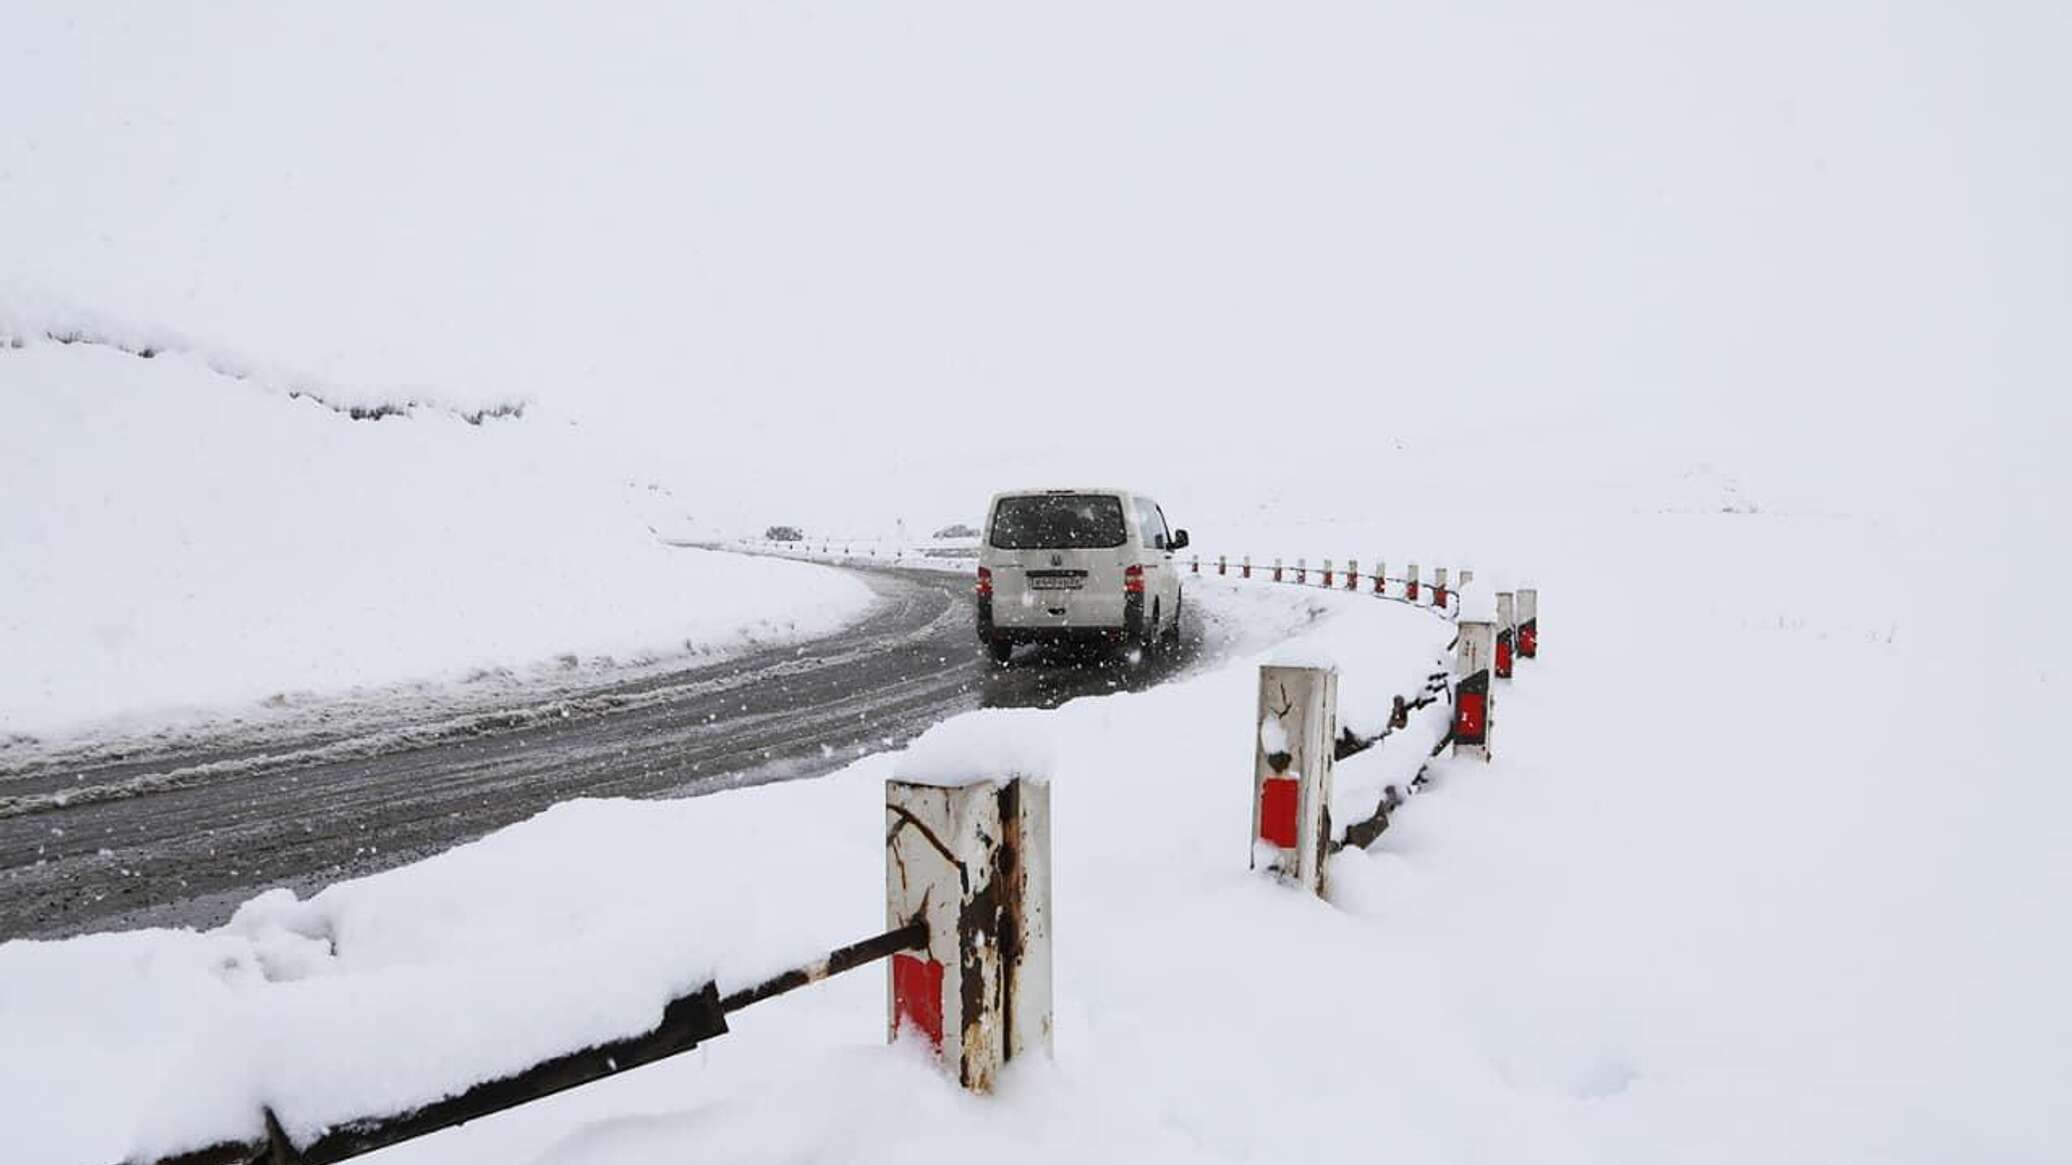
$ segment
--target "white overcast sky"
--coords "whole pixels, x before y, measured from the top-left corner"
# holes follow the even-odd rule
[[[522,395],[626,448],[627,463],[745,518],[768,509],[850,521],[1034,480],[1142,478],[1178,490],[1228,464],[1388,457],[1398,448],[1524,449],[1546,432],[1605,434],[1587,460],[1638,444],[1711,457],[1776,490],[1847,477],[1901,485],[1976,448],[2062,423],[2072,263],[2068,7],[2049,3],[1503,3],[1476,7],[1346,3],[635,3],[601,6],[210,3],[56,4],[6,0],[0,60],[0,294],[179,329],[221,348],[347,384],[396,386],[457,401]]]

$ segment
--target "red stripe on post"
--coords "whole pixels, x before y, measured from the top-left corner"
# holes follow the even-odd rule
[[[1273,777],[1263,781],[1261,792],[1259,837],[1284,849],[1293,849],[1298,845],[1299,781],[1292,778]]]
[[[910,1026],[925,1035],[936,1050],[940,1051],[943,1041],[943,1006],[942,993],[945,969],[943,963],[905,953],[894,954],[892,961],[895,1025],[895,1033]]]
[[[1530,622],[1519,628],[1519,654],[1527,658],[1532,658],[1536,656],[1536,647],[1537,643],[1536,626]]]
[[[1495,663],[1495,673],[1498,678],[1510,678],[1513,673],[1513,651],[1509,634],[1499,635],[1496,646]]]

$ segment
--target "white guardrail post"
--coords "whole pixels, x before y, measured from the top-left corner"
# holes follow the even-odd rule
[[[1517,593],[1518,605],[1517,618],[1519,623],[1518,634],[1518,654],[1526,659],[1536,658],[1537,650],[1537,588],[1521,588]]]
[[[1332,589],[1334,585],[1334,561],[1329,558],[1323,558],[1322,563],[1320,586],[1325,589]]]
[[[1347,562],[1346,577],[1346,589],[1350,591],[1357,591],[1359,586],[1359,561],[1355,558],[1349,558]]]
[[[1453,735],[1455,755],[1477,756],[1486,761],[1490,759],[1493,706],[1490,672],[1494,651],[1495,623],[1483,620],[1463,621],[1458,624],[1458,643],[1454,671],[1455,714]]]
[[[1449,568],[1441,566],[1434,569],[1433,592],[1432,604],[1443,611],[1447,607]]]
[[[1496,594],[1496,618],[1494,668],[1494,678],[1507,680],[1512,678],[1515,628],[1515,612],[1514,596],[1513,592],[1503,591]]]
[[[1373,574],[1373,589],[1375,594],[1386,597],[1386,561],[1377,557]]]
[[[1414,604],[1419,600],[1419,565],[1413,562],[1408,565],[1407,570],[1405,596],[1408,601]]]
[[[1336,669],[1269,665],[1260,667],[1252,827],[1252,868],[1263,866],[1279,878],[1319,895],[1324,894],[1326,852],[1329,839],[1328,809],[1337,733],[1336,709],[1337,677]]]
[[[972,1092],[990,1093],[1004,1064],[1037,1051],[1049,1055],[1052,1044],[1051,873],[1049,784],[1016,777],[951,786],[892,779],[886,782],[886,914],[889,929],[924,917],[929,936],[926,950],[892,956],[887,987],[889,1039],[909,1029],[930,1042],[945,1070]]]

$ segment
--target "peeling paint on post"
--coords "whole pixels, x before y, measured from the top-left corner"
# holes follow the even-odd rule
[[[886,782],[887,923],[893,929],[921,917],[928,925],[927,949],[894,955],[887,978],[888,1038],[907,1030],[932,1043],[945,1070],[972,1092],[990,1093],[1005,1063],[1035,1053],[1049,1054],[1052,1046],[1051,884],[1049,785],[1017,777],[958,786],[929,785],[894,779]]]
[[[1511,679],[1513,671],[1514,631],[1514,596],[1512,592],[1498,592],[1496,596],[1496,617],[1494,673],[1496,679]]]
[[[1517,592],[1518,606],[1518,654],[1526,659],[1535,658],[1537,653],[1537,592],[1535,588],[1522,588]]]
[[[1458,623],[1458,643],[1454,671],[1455,714],[1453,735],[1455,756],[1477,756],[1486,761],[1491,757],[1491,736],[1493,716],[1493,694],[1490,678],[1495,642],[1495,623],[1477,620]]]
[[[1326,853],[1330,832],[1328,808],[1337,735],[1336,707],[1337,673],[1334,669],[1269,665],[1260,667],[1256,732],[1251,865],[1321,896],[1325,891]]]

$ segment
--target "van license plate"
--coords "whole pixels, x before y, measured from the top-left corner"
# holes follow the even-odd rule
[[[1084,579],[1080,577],[1064,576],[1034,576],[1029,579],[1029,584],[1032,590],[1074,590],[1083,589]]]

